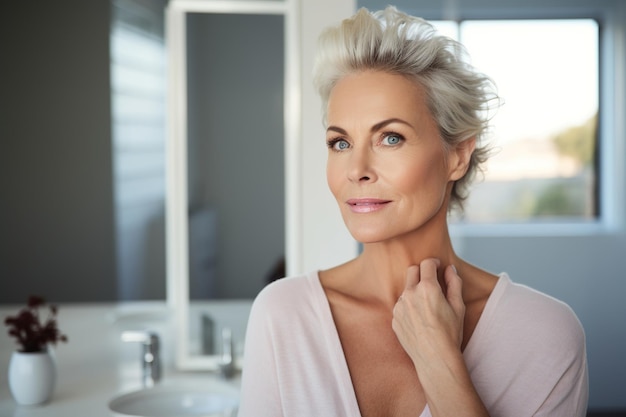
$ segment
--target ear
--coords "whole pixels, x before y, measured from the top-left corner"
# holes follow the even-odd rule
[[[458,180],[464,176],[467,171],[470,161],[476,145],[476,137],[471,137],[456,145],[450,154],[450,166],[449,178],[452,182]]]

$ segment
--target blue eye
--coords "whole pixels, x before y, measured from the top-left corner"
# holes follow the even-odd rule
[[[340,140],[336,143],[335,147],[340,150],[344,150],[348,148],[349,146],[348,142],[344,140]]]
[[[391,134],[386,134],[383,138],[383,143],[387,145],[396,145],[403,141],[403,137],[401,135],[393,133],[389,133]]]
[[[346,140],[340,139],[332,139],[327,142],[328,147],[333,150],[336,151],[341,151],[345,150],[349,148],[349,144]]]

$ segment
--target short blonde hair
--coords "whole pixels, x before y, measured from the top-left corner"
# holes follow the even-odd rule
[[[447,37],[439,35],[431,24],[424,20],[398,11],[395,7],[389,6],[384,11],[372,12],[362,8],[352,17],[343,21],[340,25],[326,29],[320,36],[313,75],[315,86],[323,101],[324,119],[330,94],[337,81],[349,74],[367,70],[377,70],[402,75],[419,83],[425,90],[429,109],[438,126],[441,138],[450,147],[471,138],[476,138],[476,147],[472,155],[466,174],[454,183],[450,199],[450,209],[455,207],[461,210],[468,193],[469,185],[489,155],[491,149],[485,144],[484,136],[488,127],[490,104],[497,100],[494,84],[488,77],[478,72],[467,62],[465,49],[461,44]]]

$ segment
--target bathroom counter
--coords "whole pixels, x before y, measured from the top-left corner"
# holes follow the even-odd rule
[[[14,401],[10,393],[5,377],[0,394],[0,416],[5,417],[72,417],[77,416],[108,417],[112,415],[108,409],[108,402],[117,392],[124,391],[116,381],[115,373],[105,369],[97,369],[87,372],[85,368],[68,370],[59,365],[59,377],[55,391],[49,403],[37,406],[21,406]],[[72,375],[65,375],[70,371]]]
[[[218,376],[207,372],[182,373],[174,370],[171,324],[163,302],[140,302],[121,306],[116,304],[60,305],[58,318],[60,330],[69,337],[68,343],[60,343],[53,352],[57,363],[58,374],[55,392],[48,403],[37,406],[20,406],[12,399],[7,379],[10,357],[16,346],[14,340],[9,338],[6,331],[0,332],[0,417],[112,417],[107,403],[116,395],[141,388],[140,345],[121,342],[121,333],[125,330],[155,330],[161,337],[161,357],[163,368],[163,383],[174,379],[197,380],[197,386],[224,383]],[[0,318],[15,314],[22,306],[3,306],[0,310]],[[236,378],[228,384],[238,385]],[[143,313],[134,314],[135,310]]]

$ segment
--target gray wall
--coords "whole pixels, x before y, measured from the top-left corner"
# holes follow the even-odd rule
[[[0,15],[0,303],[23,302],[29,293],[37,293],[57,302],[111,300],[116,296],[115,280],[111,156],[109,71],[109,24],[110,4],[108,0],[65,0],[52,2],[37,2],[13,1],[4,3]]]

